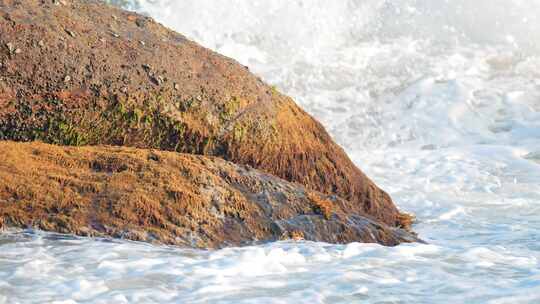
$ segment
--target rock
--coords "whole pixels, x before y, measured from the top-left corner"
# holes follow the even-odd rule
[[[334,196],[322,194],[262,172],[228,162],[220,158],[120,147],[63,147],[38,143],[0,142],[0,227],[38,228],[43,230],[87,236],[114,237],[200,248],[218,248],[287,239],[343,243],[355,241],[376,242],[386,245],[396,245],[402,242],[418,241],[415,236],[402,229],[392,228],[361,215],[349,215],[346,201]]]
[[[162,85],[164,81],[163,77],[158,75],[157,76],[153,73],[149,73],[150,80],[155,84],[158,85]]]
[[[266,84],[235,61],[204,48],[150,19],[106,5],[99,1],[70,1],[69,6],[52,6],[47,1],[25,0],[18,5],[9,5],[15,0],[7,0],[7,5],[0,5],[0,11],[11,16],[12,22],[0,17],[0,45],[13,41],[43,41],[48,47],[47,52],[34,48],[25,49],[24,56],[9,58],[12,68],[0,70],[0,77],[6,79],[0,90],[0,139],[23,141],[39,140],[60,145],[119,145],[218,156],[238,164],[245,164],[317,191],[342,197],[350,214],[365,214],[392,227],[407,227],[410,217],[399,212],[388,194],[379,188],[353,164],[341,147],[334,143],[322,125],[297,106],[294,101]],[[77,35],[68,44],[57,44],[58,36],[67,24]],[[114,24],[113,39],[105,45],[102,38],[111,35],[112,14],[118,17]],[[72,79],[68,83],[59,82],[68,72]],[[146,20],[142,28],[131,20]],[[8,59],[5,52],[0,52],[0,61]],[[179,85],[160,85],[165,80]],[[146,48],[137,42],[146,41]],[[121,93],[126,87],[129,94]]]
[[[68,33],[71,37],[75,38],[76,36],[75,32],[74,32],[70,30],[67,29],[65,30],[67,34]]]
[[[6,46],[10,54],[14,52],[15,50],[15,45],[14,47],[13,43],[9,42],[5,44],[7,45]]]
[[[135,21],[136,25],[139,27],[144,28],[146,26],[147,22],[148,21],[144,18],[137,18]]]

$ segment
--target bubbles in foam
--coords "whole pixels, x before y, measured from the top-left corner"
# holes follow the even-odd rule
[[[54,275],[39,282],[28,282],[24,285],[14,286],[12,274],[38,256],[32,251],[20,256],[24,262],[14,263],[2,268],[0,289],[5,297],[27,303],[51,302],[66,303],[90,302],[95,303],[119,302],[202,303],[214,302],[231,303],[278,303],[295,301],[315,303],[368,301],[369,302],[425,299],[430,302],[460,301],[467,297],[488,299],[510,297],[535,284],[535,276],[540,277],[537,257],[518,256],[501,246],[491,249],[480,247],[466,250],[435,245],[410,244],[391,249],[378,245],[363,244],[335,245],[305,242],[280,242],[255,247],[233,248],[212,252],[179,249],[119,241],[105,242],[99,240],[58,238],[50,234],[18,233],[1,235],[2,239],[24,236],[26,246],[48,246]],[[104,259],[117,267],[105,275],[97,265]],[[3,244],[2,252],[16,250],[20,243]],[[513,280],[505,280],[505,275],[512,276]],[[105,259],[102,252],[109,252]],[[78,267],[71,268],[75,261]],[[70,246],[77,250],[66,250]],[[503,285],[507,288],[494,288]]]
[[[540,273],[540,80],[540,2],[519,0],[440,0],[362,1],[276,0],[190,1],[140,0],[133,6],[206,46],[237,59],[266,80],[294,97],[304,108],[320,120],[362,169],[392,195],[398,206],[417,215],[416,229],[429,245],[413,244],[390,248],[369,244],[333,245],[307,242],[293,243],[286,242],[208,252],[121,242],[106,242],[89,239],[72,239],[46,234],[5,234],[0,237],[0,303],[45,301],[110,303],[146,302],[173,303],[308,303],[395,302],[446,303],[450,302],[539,303]]]

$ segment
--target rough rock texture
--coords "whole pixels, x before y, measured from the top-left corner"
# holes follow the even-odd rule
[[[410,224],[410,217],[399,212],[388,195],[380,189],[355,166],[340,147],[334,143],[322,126],[290,99],[264,83],[237,62],[202,47],[146,17],[108,6],[97,1],[0,0],[0,140],[31,141],[36,140],[63,145],[119,145],[218,156],[238,164],[246,164],[289,181],[297,182],[317,191],[342,197],[350,214],[366,214],[390,226],[407,228]]]
[[[417,240],[414,236],[404,230],[377,223],[364,216],[348,214],[347,202],[335,196],[324,195],[251,168],[237,165],[219,158],[121,147],[63,147],[39,143],[0,142],[0,227],[35,227],[45,230],[82,235],[109,236],[203,248],[213,248],[274,240],[303,238],[308,240],[341,243],[356,241],[373,242],[390,245]]]

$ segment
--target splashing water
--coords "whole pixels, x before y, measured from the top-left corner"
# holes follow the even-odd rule
[[[362,170],[389,192],[400,209],[417,214],[419,222],[414,228],[429,244],[406,244],[391,249],[371,244],[334,245],[304,242],[281,242],[258,246],[206,252],[125,242],[75,238],[37,232],[14,232],[0,235],[0,303],[82,302],[229,303],[536,303],[540,302],[540,34],[540,2],[528,0],[404,0],[396,1],[374,0],[355,1],[289,0],[259,1],[236,0],[162,1],[141,0],[127,4],[206,46],[234,58],[289,95],[324,124]]]

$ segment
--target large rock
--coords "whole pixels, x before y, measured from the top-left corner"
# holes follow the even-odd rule
[[[2,0],[0,4],[0,139],[23,141],[39,140],[60,145],[119,145],[218,156],[239,164],[246,164],[287,180],[296,182],[323,193],[340,195],[350,214],[364,214],[393,227],[408,227],[411,219],[398,211],[388,194],[380,189],[355,166],[340,147],[334,143],[322,126],[293,102],[249,72],[247,68],[230,59],[204,48],[148,18],[94,1],[72,1]]]
[[[414,236],[403,230],[378,223],[365,216],[348,213],[347,202],[336,196],[324,195],[251,168],[237,165],[219,158],[121,147],[63,147],[38,143],[0,142],[0,227],[36,227],[45,230],[82,235],[109,236],[203,248],[211,248],[293,238],[340,243],[356,241],[373,242],[389,245],[416,240]]]

